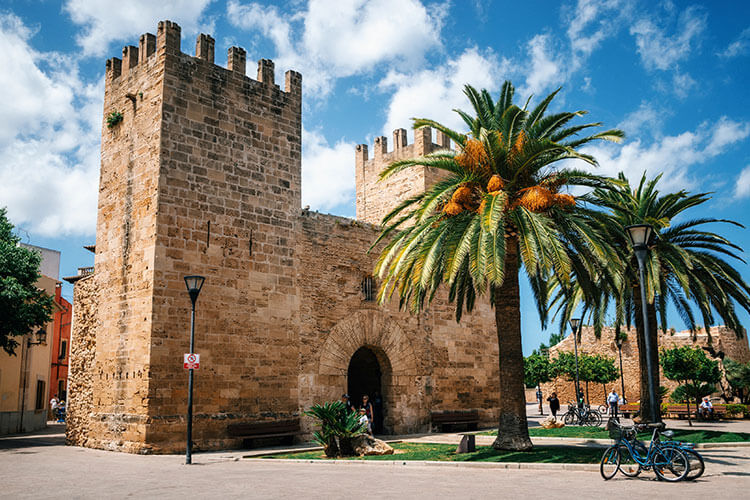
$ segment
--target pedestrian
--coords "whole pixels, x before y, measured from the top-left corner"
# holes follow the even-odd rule
[[[607,397],[607,401],[610,411],[610,415],[617,418],[619,398],[614,387]]]
[[[540,412],[543,416],[543,408],[542,404],[543,398],[543,394],[541,389],[540,386],[537,386],[536,391],[536,396],[538,403]]]
[[[549,403],[550,411],[552,415],[555,419],[556,421],[556,413],[559,411],[560,407],[560,403],[558,398],[556,392],[552,392],[551,396],[546,399]]]
[[[344,393],[341,397],[341,401],[346,404],[346,409],[350,412],[354,412],[355,410],[348,394]]]
[[[50,409],[53,419],[57,420],[57,411],[59,403],[59,401],[57,397],[57,395],[54,395],[50,401]]]
[[[367,430],[368,434],[373,435],[372,431],[372,427],[371,423],[366,414],[366,410],[364,408],[360,408],[359,413],[360,417],[359,418],[359,423],[365,426]]]
[[[374,409],[372,404],[369,399],[369,397],[366,393],[362,398],[362,405],[360,406],[360,410],[364,410],[369,422],[370,433],[372,434],[372,424],[374,416]]]

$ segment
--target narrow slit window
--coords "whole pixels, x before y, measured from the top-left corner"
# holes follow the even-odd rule
[[[364,301],[375,301],[375,284],[373,276],[367,276],[363,278],[361,285],[362,296]]]

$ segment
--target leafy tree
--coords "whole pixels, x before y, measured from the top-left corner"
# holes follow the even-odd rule
[[[709,218],[685,219],[689,209],[702,205],[711,198],[707,193],[691,194],[685,191],[663,194],[657,190],[660,175],[649,181],[644,173],[637,187],[631,187],[627,178],[620,173],[619,184],[613,189],[595,189],[591,195],[592,203],[606,208],[605,212],[594,214],[596,221],[592,223],[606,238],[616,256],[605,265],[574,268],[576,273],[569,285],[561,282],[555,300],[561,307],[563,323],[582,303],[591,315],[596,331],[600,332],[607,312],[614,306],[617,334],[621,326],[635,324],[640,357],[641,379],[640,389],[643,414],[649,416],[648,375],[645,345],[648,340],[651,349],[653,366],[659,366],[656,328],[667,329],[667,307],[671,303],[689,328],[694,331],[698,328],[694,308],[698,311],[710,336],[710,326],[718,317],[740,336],[744,331],[737,316],[737,306],[750,312],[750,288],[739,273],[724,257],[744,262],[738,255],[741,248],[724,237],[707,229],[708,224],[727,224],[743,228],[739,223],[724,219]],[[626,235],[625,226],[644,223],[653,225],[656,236],[652,242],[646,263],[647,316],[651,335],[645,338],[637,260]],[[653,373],[654,385],[658,387],[658,373]]]
[[[615,364],[615,360],[612,358],[597,354],[592,356],[587,356],[590,366],[591,378],[591,382],[602,384],[604,393],[606,398],[607,392],[606,385],[618,379],[620,374],[618,369]]]
[[[734,394],[738,396],[742,404],[750,404],[750,362],[744,363],[737,362],[729,358],[725,358],[723,362],[726,378]]]
[[[432,127],[446,134],[456,145],[456,151],[439,151],[425,157],[396,161],[381,172],[381,180],[414,166],[427,167],[441,171],[445,176],[424,192],[405,200],[384,218],[381,235],[374,245],[387,240],[375,268],[381,280],[379,299],[382,303],[397,293],[401,304],[419,312],[433,297],[441,284],[447,285],[449,298],[456,303],[456,318],[459,322],[462,312],[472,310],[477,296],[488,292],[490,303],[494,306],[499,350],[499,418],[498,435],[493,446],[497,449],[527,450],[531,448],[527,425],[523,380],[519,271],[524,267],[541,315],[546,318],[548,276],[555,273],[566,282],[573,266],[569,254],[583,254],[581,260],[586,261],[602,248],[582,214],[588,210],[564,189],[570,186],[604,187],[609,181],[586,172],[573,169],[562,160],[579,159],[595,166],[595,158],[576,150],[582,146],[599,139],[619,141],[623,134],[616,129],[581,137],[576,135],[600,124],[567,125],[584,112],[566,112],[544,115],[558,91],[552,93],[531,111],[513,104],[514,87],[506,81],[496,103],[488,92],[465,86],[465,93],[473,106],[473,114],[457,111],[470,130],[465,134],[428,119],[415,119],[414,128]]]
[[[53,308],[53,299],[35,285],[40,277],[39,268],[42,259],[38,253],[19,246],[20,238],[13,233],[13,226],[7,218],[5,208],[0,208],[0,345],[8,354],[15,355],[15,349],[20,343],[14,338],[43,327],[50,320]]]
[[[551,381],[552,375],[552,367],[547,355],[540,353],[534,353],[524,359],[524,381],[527,388],[531,388],[536,387],[543,383]],[[539,402],[540,413],[543,414],[542,401]]]
[[[661,351],[661,364],[664,376],[669,379],[682,383],[678,388],[684,397],[687,404],[689,425],[691,425],[689,404],[692,398],[698,406],[699,399],[715,391],[713,384],[718,383],[721,377],[718,362],[710,359],[706,356],[702,349],[694,348],[687,346],[683,346]]]

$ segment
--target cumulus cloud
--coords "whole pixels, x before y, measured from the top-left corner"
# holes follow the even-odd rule
[[[734,196],[737,198],[745,198],[750,196],[750,164],[741,171],[738,177],[735,188]]]
[[[74,60],[57,53],[39,53],[28,44],[34,34],[15,15],[0,15],[0,68],[0,87],[4,89],[0,126],[0,204],[7,206],[10,218],[18,225],[44,236],[58,236],[68,234],[92,234],[95,226],[99,155],[99,136],[103,89],[101,84],[93,84],[80,79]]]
[[[186,33],[196,33],[200,30],[199,19],[212,0],[173,0],[169,2],[162,2],[150,0],[130,0],[118,2],[103,2],[99,0],[68,0],[63,7],[73,22],[84,27],[83,32],[78,35],[77,42],[82,47],[84,55],[100,56],[106,53],[111,41],[126,40],[146,32],[153,32],[159,20],[169,19],[179,23]]]
[[[714,125],[703,124],[694,131],[687,131],[678,135],[661,137],[656,141],[649,143],[642,139],[636,139],[619,148],[608,144],[598,144],[584,149],[585,152],[595,156],[601,166],[593,171],[604,175],[615,176],[622,171],[631,181],[638,178],[646,171],[652,176],[662,173],[661,187],[665,190],[692,189],[696,187],[698,183],[691,169],[724,153],[730,146],[743,140],[748,136],[750,123],[737,122],[722,116]]]
[[[291,67],[305,74],[305,86],[311,94],[328,94],[336,78],[375,72],[379,63],[399,68],[420,66],[429,50],[440,47],[440,33],[445,9],[439,8],[428,10],[419,0],[347,0],[310,0],[305,9],[284,17],[275,6],[264,6],[258,3],[243,4],[236,0],[230,0],[227,9],[227,16],[233,25],[244,30],[258,30],[274,44],[277,53],[276,58],[280,67]]]
[[[652,136],[659,136],[665,116],[665,111],[656,107],[652,104],[644,101],[640,105],[638,109],[628,114],[616,127],[625,132],[628,138],[634,138],[648,134]]]
[[[624,0],[579,0],[576,6],[568,17],[567,22],[568,26],[567,34],[573,52],[580,56],[586,57],[599,47],[604,40],[615,35],[618,30],[619,20],[628,10],[628,3]]]
[[[677,18],[677,24],[674,34],[669,34],[667,29],[658,25],[650,18],[642,18],[633,24],[630,29],[630,34],[635,36],[636,43],[638,52],[645,67],[650,70],[666,70],[675,69],[681,61],[687,59],[695,48],[700,44],[700,40],[707,26],[705,14],[695,7],[691,7],[684,10]]]
[[[509,71],[510,63],[491,52],[481,52],[475,47],[466,50],[456,58],[447,61],[438,68],[412,73],[389,72],[379,84],[379,89],[393,93],[388,104],[383,134],[387,136],[397,128],[411,128],[411,118],[418,117],[432,118],[452,128],[462,130],[466,128],[465,124],[452,109],[460,108],[468,111],[469,104],[463,93],[464,85],[468,83],[479,89],[484,88],[493,91],[499,89],[502,78]]]
[[[545,34],[541,34],[533,37],[527,44],[527,48],[530,59],[530,70],[526,78],[525,86],[521,92],[523,95],[532,94],[537,94],[551,89],[566,80],[568,76],[565,62],[559,54],[554,51],[550,35]]]
[[[329,210],[339,205],[350,204],[354,199],[354,156],[355,144],[341,140],[331,146],[320,131],[303,130],[302,159],[302,205],[308,205],[317,210]]]
[[[742,31],[738,37],[724,50],[718,54],[721,58],[728,59],[747,54],[750,50],[750,26]]]

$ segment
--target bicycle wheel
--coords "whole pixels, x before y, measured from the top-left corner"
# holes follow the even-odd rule
[[[605,405],[599,405],[597,409],[601,414],[603,414],[607,413],[608,409],[609,408]]]
[[[701,455],[696,451],[691,448],[683,447],[676,445],[672,445],[672,446],[679,448],[685,455],[688,460],[689,470],[685,478],[687,480],[694,480],[702,476],[705,470],[705,464]]]
[[[655,451],[653,459],[653,468],[658,478],[670,482],[675,482],[683,480],[687,475],[689,471],[689,462],[685,454],[681,449],[675,448],[661,448]]]
[[[586,417],[585,424],[589,426],[600,426],[602,423],[602,417],[600,413],[594,410],[591,410]]]
[[[622,444],[619,446],[620,458],[620,471],[625,475],[629,477],[637,477],[643,469],[630,451],[626,445]],[[634,452],[643,460],[648,455],[648,451],[643,444],[639,442],[631,443]]]
[[[564,416],[563,420],[565,425],[573,425],[576,419],[576,416],[574,412],[572,412],[568,411]]]
[[[620,454],[619,449],[615,446],[611,446],[605,450],[600,463],[600,473],[605,480],[609,480],[616,475],[617,471],[620,467]]]

